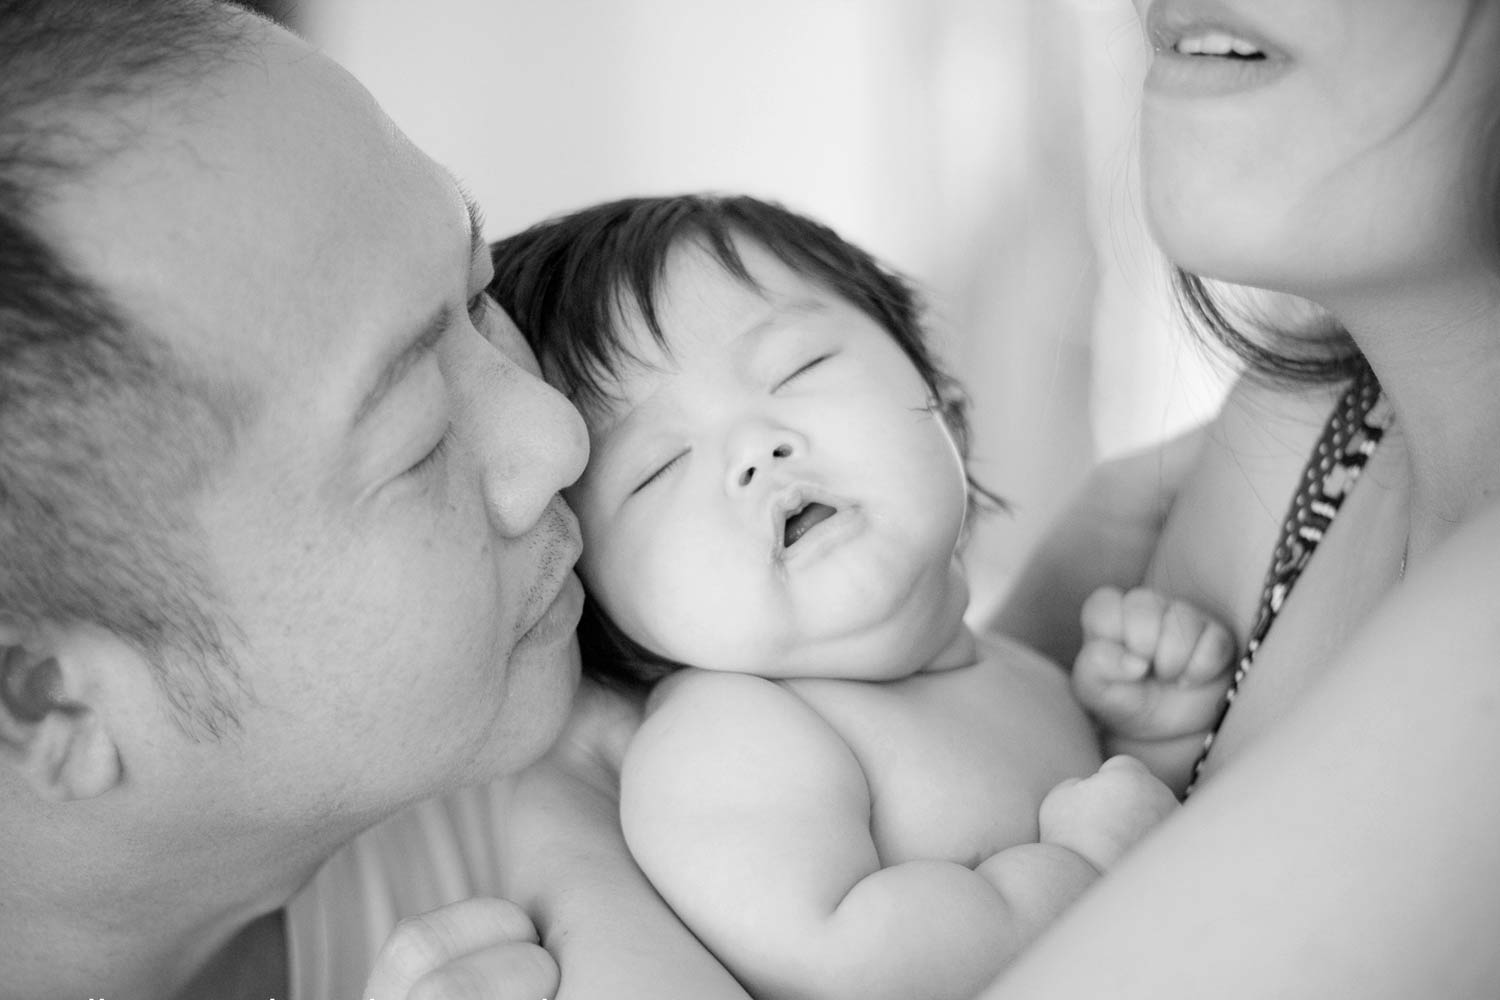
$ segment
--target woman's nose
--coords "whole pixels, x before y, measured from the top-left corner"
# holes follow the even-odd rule
[[[762,423],[737,429],[730,440],[726,489],[732,493],[765,484],[768,479],[773,477],[777,468],[805,455],[808,445],[802,436],[786,428]]]
[[[580,414],[565,397],[528,370],[529,353],[523,343],[490,342],[474,334],[456,333],[449,338],[450,382],[455,391],[455,425],[463,427],[492,519],[502,534],[515,538],[533,528],[554,496],[582,474],[588,455],[587,433]],[[515,356],[516,350],[528,352],[525,358]]]

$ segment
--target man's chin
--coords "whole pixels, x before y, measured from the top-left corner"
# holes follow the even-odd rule
[[[568,721],[580,680],[580,656],[576,637],[570,636],[554,644],[513,653],[509,664],[505,698],[487,746],[475,757],[476,781],[488,781],[506,777],[530,765],[543,756],[561,736]]]

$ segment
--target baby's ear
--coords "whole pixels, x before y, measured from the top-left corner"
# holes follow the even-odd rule
[[[96,797],[119,785],[122,775],[119,752],[95,700],[98,696],[97,671],[109,665],[90,661],[108,655],[108,646],[65,643],[52,630],[28,628],[0,620],[0,764],[20,775],[39,797],[53,802]]]

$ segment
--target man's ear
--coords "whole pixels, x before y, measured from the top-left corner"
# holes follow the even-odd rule
[[[89,647],[78,648],[40,630],[19,628],[0,622],[0,764],[17,772],[44,800],[63,801],[92,798],[114,789],[123,777],[119,751],[95,703],[99,689],[92,681],[97,664],[86,662]]]

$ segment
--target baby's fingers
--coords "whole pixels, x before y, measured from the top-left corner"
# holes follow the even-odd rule
[[[1156,686],[1139,683],[1146,677],[1149,665],[1116,643],[1100,641],[1087,643],[1081,651],[1071,674],[1071,684],[1075,697],[1085,709],[1112,729],[1130,728],[1132,720],[1147,712],[1155,697]]]
[[[1105,586],[1095,589],[1085,600],[1080,611],[1080,622],[1086,640],[1106,640],[1124,644],[1123,592],[1116,587]]]
[[[1226,627],[1216,620],[1206,619],[1202,631],[1199,635],[1187,663],[1183,678],[1185,682],[1196,684],[1206,684],[1217,679],[1225,679],[1238,654],[1238,649],[1235,640]]]
[[[1089,688],[1142,680],[1150,670],[1149,660],[1134,654],[1119,643],[1111,640],[1090,640],[1085,642],[1075,661],[1073,675],[1077,683]]]
[[[1222,625],[1191,605],[1178,601],[1171,601],[1162,613],[1159,638],[1152,658],[1154,675],[1164,683],[1201,684],[1211,680],[1226,669],[1234,653],[1233,639]]]
[[[1130,652],[1149,661],[1157,659],[1163,634],[1164,622],[1169,606],[1169,601],[1156,591],[1145,588],[1134,588],[1126,593],[1122,600],[1123,628],[1126,646]]]
[[[523,910],[506,900],[474,897],[401,921],[383,945],[362,996],[376,1000],[438,1000],[444,998],[484,997],[493,1000],[520,1000],[555,995],[559,970],[550,955],[538,945],[535,929]]]

